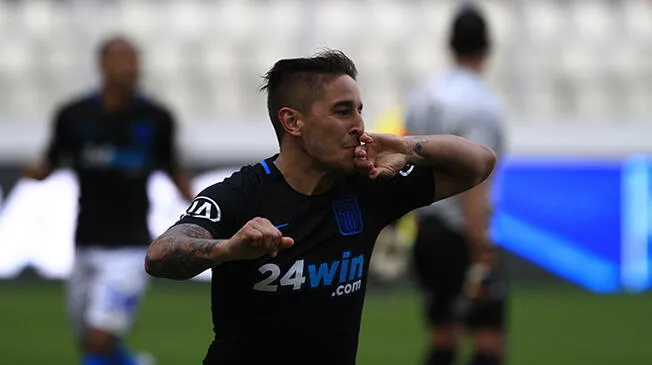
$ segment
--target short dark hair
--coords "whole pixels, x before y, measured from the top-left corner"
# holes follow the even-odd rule
[[[135,49],[136,49],[134,42],[125,36],[120,35],[117,35],[106,38],[99,44],[97,51],[97,60],[100,64],[103,61],[110,47],[118,43],[123,43],[128,45]]]
[[[284,135],[284,130],[278,117],[279,110],[284,107],[290,107],[300,111],[305,112],[311,107],[313,102],[321,96],[323,84],[338,76],[347,75],[355,80],[357,76],[357,70],[354,62],[342,52],[337,50],[322,50],[312,57],[304,58],[283,59],[276,62],[273,66],[263,77],[263,83],[259,91],[267,91],[267,106],[269,115],[279,142]]]
[[[462,56],[472,56],[485,54],[490,49],[490,41],[486,21],[482,12],[477,8],[471,5],[465,5],[458,10],[454,19],[450,34],[449,45],[456,54]]]

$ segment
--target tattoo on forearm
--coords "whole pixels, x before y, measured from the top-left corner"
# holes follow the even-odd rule
[[[209,232],[200,226],[189,224],[184,224],[172,228],[152,243],[153,248],[151,248],[146,260],[146,267],[148,272],[152,275],[181,280],[190,278],[212,267],[215,263],[212,253],[216,243]]]
[[[420,156],[422,156],[423,148],[423,144],[427,143],[428,142],[428,138],[420,138],[416,140],[415,149],[415,153]]]
[[[415,147],[415,151],[417,154],[421,154],[422,150],[422,146],[421,142],[417,142]]]
[[[177,230],[179,234],[187,237],[205,239],[211,239],[212,237],[211,233],[207,230],[199,225],[191,224],[181,224],[174,227],[169,231]]]

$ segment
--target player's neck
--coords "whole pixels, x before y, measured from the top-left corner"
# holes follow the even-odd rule
[[[114,111],[125,109],[130,106],[133,102],[133,93],[126,93],[123,91],[115,88],[107,87],[109,86],[103,88],[101,95],[101,101],[102,105],[105,110]]]
[[[485,62],[483,57],[475,56],[469,57],[457,57],[456,62],[457,66],[461,68],[466,69],[478,75],[481,75],[484,69]]]
[[[283,176],[288,185],[300,194],[307,195],[317,195],[326,192],[332,187],[339,177],[339,176],[316,166],[313,160],[304,154],[294,153],[287,150],[281,149],[281,152],[274,163]]]

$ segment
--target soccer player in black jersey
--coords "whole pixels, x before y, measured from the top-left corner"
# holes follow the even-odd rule
[[[407,212],[472,188],[489,176],[495,163],[495,153],[484,146],[459,137],[447,135],[410,137],[366,133],[362,113],[363,104],[356,80],[357,71],[353,62],[340,51],[324,51],[313,57],[279,60],[266,75],[263,89],[267,91],[268,112],[280,144],[280,152],[252,166],[246,166],[222,182],[208,187],[195,198],[179,221],[150,244],[145,262],[147,272],[156,277],[185,280],[207,269],[212,269],[212,311],[214,338],[203,364],[331,364],[346,365],[355,363],[369,261],[376,238],[381,229]]]
[[[68,285],[68,308],[71,321],[83,353],[82,365],[127,365],[140,364],[119,341],[132,325],[137,305],[146,286],[148,276],[143,269],[142,258],[152,238],[148,229],[147,218],[149,203],[146,187],[151,171],[162,170],[168,173],[185,199],[190,201],[193,197],[188,176],[179,166],[174,147],[175,128],[173,118],[167,109],[137,92],[139,70],[138,51],[128,39],[117,37],[107,40],[101,45],[98,54],[103,84],[101,90],[68,103],[58,110],[55,117],[53,134],[46,154],[40,162],[26,168],[26,176],[40,180],[47,178],[56,167],[65,166],[72,168],[77,176],[80,188],[76,238],[75,264]]]

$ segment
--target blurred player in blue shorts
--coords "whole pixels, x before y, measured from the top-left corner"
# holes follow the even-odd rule
[[[131,327],[140,301],[147,284],[147,275],[142,264],[142,258],[151,239],[147,218],[149,203],[146,187],[149,176],[154,170],[162,170],[169,174],[182,196],[189,201],[192,197],[188,175],[179,168],[175,146],[175,123],[171,114],[167,109],[139,93],[137,87],[139,76],[139,54],[135,46],[128,39],[117,37],[106,40],[100,47],[98,55],[103,84],[100,90],[74,100],[62,106],[55,114],[52,135],[47,152],[41,162],[26,167],[25,176],[40,180],[47,178],[56,167],[71,167],[76,174],[80,188],[74,268],[68,282],[67,297],[69,316],[83,354],[81,365],[132,365],[145,363],[146,356],[134,357],[120,341]]]
[[[426,297],[427,315],[432,330],[430,348],[425,365],[453,365],[462,329],[468,329],[472,335],[475,353],[470,363],[474,365],[500,365],[504,356],[505,286],[502,267],[489,237],[489,223],[492,211],[490,199],[490,178],[478,186],[464,193],[419,210],[418,232],[413,251],[415,270]],[[454,134],[480,143],[493,149],[500,158],[504,149],[504,131],[502,111],[499,102],[484,86],[480,77],[485,68],[491,45],[485,19],[478,9],[466,5],[456,14],[450,34],[450,46],[456,66],[442,74],[430,78],[411,93],[407,112],[406,127],[409,134]]]
[[[150,245],[146,259],[147,270],[152,276],[181,280],[190,278],[208,269],[212,270],[211,304],[214,339],[204,360],[204,365],[274,364],[355,365],[362,310],[372,249],[379,233],[386,225],[412,210],[459,193],[479,184],[492,172],[495,154],[484,146],[456,136],[432,136],[404,137],[391,134],[372,134],[365,132],[362,97],[356,81],[357,71],[353,62],[340,51],[324,51],[314,57],[279,60],[267,74],[265,85],[269,115],[280,145],[279,153],[242,169],[223,181],[207,188],[196,197],[180,220]]]

